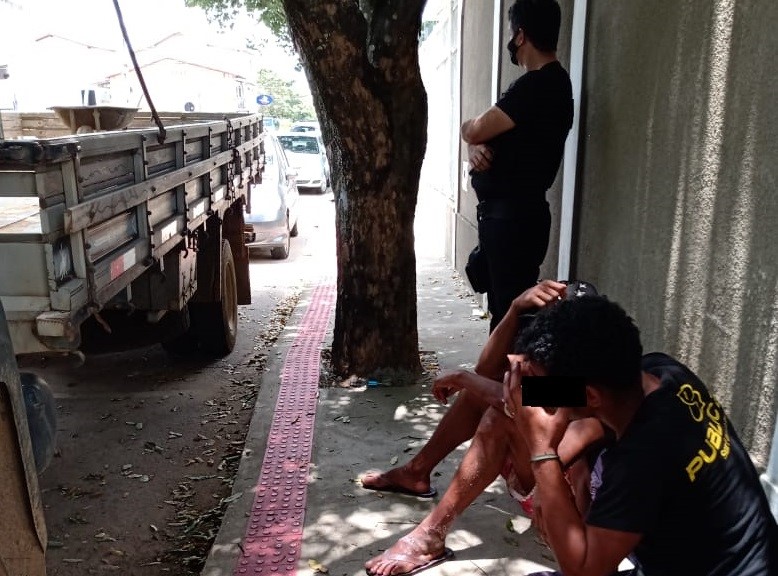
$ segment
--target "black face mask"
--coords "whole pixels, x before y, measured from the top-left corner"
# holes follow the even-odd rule
[[[507,47],[510,56],[510,60],[513,65],[519,65],[516,54],[518,47],[514,41],[515,37],[508,42]]]

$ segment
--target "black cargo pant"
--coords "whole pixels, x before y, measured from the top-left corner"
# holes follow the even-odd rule
[[[494,329],[507,312],[513,299],[538,281],[541,266],[548,248],[551,218],[548,203],[544,201],[534,206],[528,206],[515,203],[496,200],[487,200],[479,203],[477,209],[479,246],[486,256],[490,286],[487,291],[488,307],[491,316],[490,325],[490,332]]]

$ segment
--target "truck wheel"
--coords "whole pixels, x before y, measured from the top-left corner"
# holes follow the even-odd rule
[[[54,397],[50,388],[44,380],[34,373],[21,372],[19,375],[26,412],[28,426],[36,467],[39,474],[47,468],[55,453],[56,425],[56,407]]]
[[[195,327],[193,324],[187,331],[173,338],[163,340],[161,344],[164,350],[168,353],[175,356],[193,356],[199,351],[199,338]]]
[[[217,357],[224,357],[233,350],[236,342],[238,326],[237,295],[237,287],[235,266],[232,251],[228,241],[223,240],[221,251],[221,301],[197,304],[192,310],[194,323],[198,331],[202,348]]]

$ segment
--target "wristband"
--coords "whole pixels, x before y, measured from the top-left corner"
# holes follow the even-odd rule
[[[536,463],[541,462],[549,460],[556,460],[561,462],[559,455],[555,453],[545,453],[530,457],[530,463]]]

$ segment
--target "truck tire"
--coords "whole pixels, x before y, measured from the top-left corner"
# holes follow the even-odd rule
[[[288,232],[286,237],[285,244],[281,246],[271,248],[270,253],[272,259],[279,260],[287,259],[290,253],[291,238],[293,234],[289,228],[289,218],[287,214],[287,221],[286,223]]]
[[[229,354],[234,348],[237,337],[238,324],[236,271],[232,251],[228,241],[223,239],[221,247],[221,268],[220,272],[221,292],[221,299],[215,302],[199,303],[189,308],[193,324],[197,329],[201,346],[203,350],[217,357],[223,357]]]
[[[29,432],[37,471],[40,475],[48,466],[54,455],[56,447],[56,407],[54,397],[50,388],[42,378],[33,373],[21,372],[19,374],[22,392],[25,405]]]
[[[169,339],[162,340],[161,344],[164,350],[168,353],[175,356],[191,356],[195,354],[199,351],[199,339],[198,334],[190,313],[189,320],[189,327],[181,333]]]

